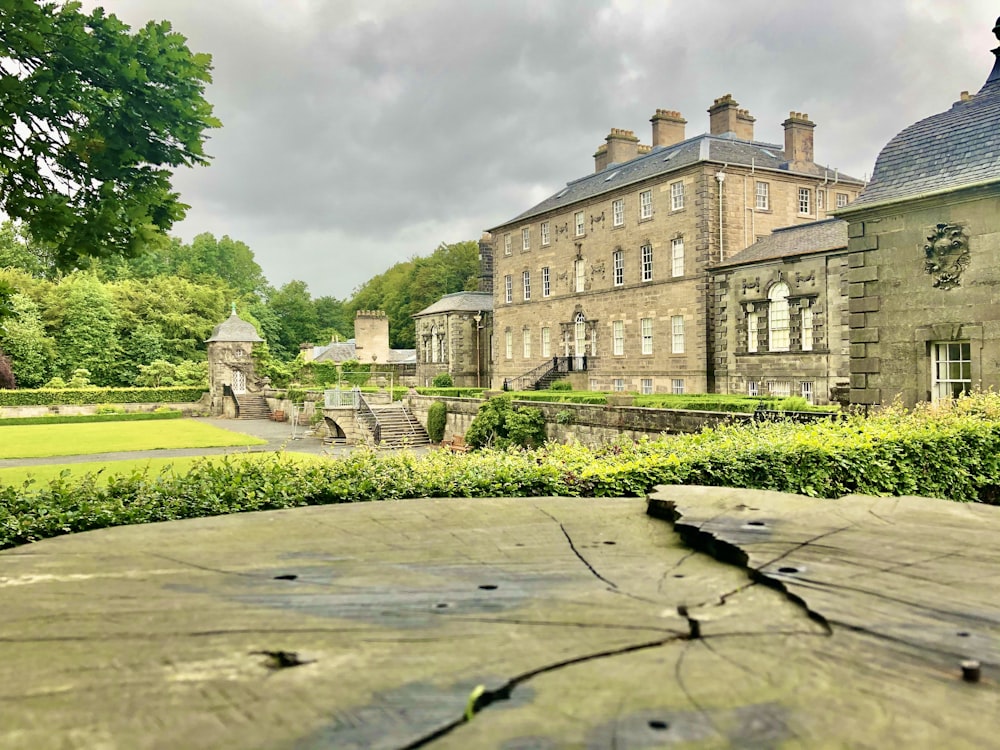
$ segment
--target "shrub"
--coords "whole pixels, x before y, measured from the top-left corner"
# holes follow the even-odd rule
[[[437,388],[450,388],[454,386],[454,383],[451,375],[445,371],[436,375],[432,380],[431,385]]]
[[[549,387],[549,390],[556,391],[573,391],[572,384],[569,380],[562,379],[552,382]]]
[[[445,403],[441,401],[436,401],[428,408],[427,427],[428,434],[432,443],[439,443],[444,439],[447,417],[447,409]]]
[[[479,409],[465,436],[466,442],[474,448],[489,447],[503,448],[512,447],[530,448],[542,445],[546,439],[544,414],[539,409],[531,407],[513,407],[510,395],[506,394],[486,401]]]
[[[570,410],[563,409],[556,413],[555,420],[557,424],[564,425],[572,424],[575,420],[575,414]]]
[[[33,389],[22,389],[14,391],[0,391],[0,406],[78,405],[99,403],[108,404],[167,402],[194,402],[199,400],[204,392],[204,388],[184,386],[184,387],[138,388],[112,388],[92,387],[81,389],[55,388]]]
[[[123,407],[109,404],[101,404],[96,409],[96,414],[101,415],[107,415],[124,414],[125,412]]]

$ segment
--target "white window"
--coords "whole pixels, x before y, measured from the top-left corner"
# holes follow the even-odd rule
[[[671,210],[675,211],[684,208],[684,183],[679,181],[670,184],[671,203]]]
[[[684,379],[672,379],[672,394],[677,395],[684,395]]]
[[[529,328],[525,327],[522,332],[523,340],[523,356],[526,360],[531,358],[531,332]]]
[[[513,335],[511,330],[507,329],[505,332],[505,353],[506,359],[513,359]]]
[[[550,328],[544,326],[541,330],[541,357],[547,358],[551,356],[551,351]]]
[[[653,394],[653,378],[642,378],[640,381],[641,393],[644,395],[649,395]]]
[[[798,213],[804,215],[809,215],[812,213],[811,208],[811,190],[808,188],[798,188]]]
[[[749,311],[747,315],[747,330],[748,334],[747,345],[747,349],[748,353],[755,353],[758,351],[759,329],[759,317],[757,312],[755,312],[754,307],[751,305],[748,307]]]
[[[613,354],[617,356],[624,355],[624,321],[620,320],[616,320],[612,322],[613,332]]]
[[[550,244],[550,223],[547,221],[541,223],[540,227],[541,245],[546,246]]]
[[[969,342],[942,342],[932,344],[932,394],[933,400],[956,398],[964,393],[969,393],[971,389],[971,346]]]
[[[643,245],[641,248],[641,279],[643,282],[652,280],[653,276],[653,253],[651,245]]]
[[[522,235],[522,251],[530,251],[530,229],[526,227],[521,229]]]
[[[679,354],[684,353],[684,320],[683,316],[671,316],[672,354]]]
[[[814,403],[814,396],[813,381],[802,381],[800,384],[800,395],[810,404]]]
[[[437,363],[439,360],[440,347],[438,343],[439,334],[436,326],[432,326],[431,330],[430,347],[431,357],[430,359],[432,363]]]
[[[512,302],[512,275],[505,275],[505,302],[509,304]]]
[[[579,237],[584,235],[584,211],[580,211],[575,213],[575,236]]]
[[[768,328],[768,347],[771,352],[789,351],[789,307],[788,300],[789,288],[784,282],[773,285],[769,293]]]
[[[613,224],[614,227],[619,227],[624,225],[624,199],[615,199],[612,204]]]
[[[575,292],[581,292],[585,291],[585,282],[586,278],[585,269],[585,261],[581,259],[574,261]]]
[[[825,210],[826,198],[826,191],[821,189],[817,189],[816,194],[817,210]]]
[[[641,353],[644,355],[649,355],[653,353],[653,322],[652,318],[642,318],[640,322],[641,340]]]
[[[508,256],[512,254],[512,239],[510,234],[504,234],[504,254]]]
[[[843,208],[847,206],[849,201],[849,196],[845,193],[836,193],[836,208]]]
[[[592,391],[599,391],[599,381],[595,378],[590,378],[589,383],[589,389]]]
[[[586,319],[583,313],[578,313],[575,318],[574,328],[575,344],[575,356],[586,356]]]
[[[541,269],[542,275],[542,291],[543,297],[549,297],[551,292],[550,281],[550,274],[549,267],[544,267]]]
[[[673,277],[680,277],[684,275],[684,243],[682,238],[674,238],[671,243],[671,272]]]
[[[813,322],[813,311],[809,308],[804,308],[801,312],[801,338],[802,336],[801,347],[802,351],[813,351],[813,346],[814,331]]]
[[[755,190],[756,204],[755,206],[757,210],[767,211],[770,210],[769,199],[769,183],[760,181],[757,181]]]
[[[747,384],[747,388],[748,396],[753,397],[757,397],[759,394],[759,387],[757,381],[749,381]]]
[[[618,392],[624,392],[624,379],[620,378],[613,378],[612,383],[613,391]]]
[[[652,203],[652,190],[646,190],[639,193],[640,205],[640,212],[639,216],[640,220],[649,219],[653,216]]]
[[[523,298],[525,301],[529,301],[531,296],[530,271],[526,270],[522,273],[523,287]]]
[[[613,252],[613,282],[614,286],[622,286],[624,283],[624,254],[622,250],[617,250]]]
[[[791,394],[791,384],[787,381],[767,381],[767,387],[768,393],[773,396],[780,398],[788,398]]]

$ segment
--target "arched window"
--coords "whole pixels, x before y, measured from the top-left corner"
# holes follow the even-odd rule
[[[586,316],[581,312],[576,315],[574,328],[575,336],[575,356],[586,356]]]
[[[773,285],[769,292],[768,329],[769,350],[773,352],[789,351],[789,307],[788,302],[789,288],[784,282]]]
[[[436,326],[432,326],[431,331],[431,361],[436,364],[439,360],[439,354],[440,352],[438,340],[438,330]]]

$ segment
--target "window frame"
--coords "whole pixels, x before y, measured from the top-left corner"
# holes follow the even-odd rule
[[[640,318],[640,325],[641,355],[653,355],[653,318]]]
[[[504,233],[504,255],[508,256],[512,255],[512,235],[509,233]]]
[[[814,350],[814,314],[811,307],[803,307],[800,312],[801,351],[806,352],[810,352]]]
[[[525,227],[521,229],[522,237],[522,252],[530,251],[530,227]]]
[[[930,345],[931,367],[931,387],[932,401],[937,402],[943,399],[954,398],[961,393],[970,393],[972,384],[972,354],[971,341],[932,341]],[[955,389],[954,384],[963,384],[960,390]],[[941,377],[943,369],[948,377]],[[945,357],[941,358],[943,346]],[[955,372],[956,365],[958,369],[958,378]],[[955,358],[956,347],[959,357]]]
[[[671,240],[671,274],[673,278],[684,277],[684,243],[683,238],[675,238]]]
[[[671,391],[672,395],[684,395],[685,389],[685,382],[683,378],[673,378],[671,384]]]
[[[523,294],[523,301],[530,301],[531,297],[531,289],[530,270],[524,270],[522,274]]]
[[[615,250],[612,255],[613,269],[613,286],[618,287],[624,285],[624,250]]]
[[[505,304],[511,304],[512,302],[513,292],[512,275],[509,274],[504,276],[505,290]]]
[[[797,213],[801,216],[812,216],[812,189],[807,187],[798,187]]]
[[[685,353],[685,344],[684,317],[681,315],[671,316],[671,354],[681,354]]]
[[[756,181],[755,190],[755,210],[764,211],[770,211],[769,183],[765,181]]]
[[[513,332],[510,328],[504,330],[505,340],[505,359],[509,360],[513,360]]]
[[[622,356],[625,354],[624,333],[624,320],[614,320],[612,323],[612,338],[613,348],[612,352],[613,356]]]
[[[545,221],[540,224],[540,243],[542,247],[550,245],[550,221]]]
[[[650,189],[639,192],[639,221],[650,220],[653,216],[652,195],[652,190]]]
[[[544,299],[551,295],[550,270],[548,266],[546,266],[541,268],[542,276],[542,295]]]
[[[836,195],[836,208],[838,209],[846,207],[849,203],[849,194],[845,193],[838,192]]]
[[[531,348],[532,344],[531,337],[531,330],[528,326],[524,326],[522,330],[522,350],[523,358],[527,360],[531,359]]]
[[[789,299],[790,290],[787,284],[782,281],[773,285],[768,293],[768,352],[787,352],[790,348],[790,329],[791,325]]]
[[[574,217],[575,237],[580,237],[585,236],[585,218],[584,211],[576,211]]]
[[[577,293],[581,293],[586,291],[586,271],[585,260],[581,259],[574,260],[574,291]]]
[[[624,378],[612,378],[612,392],[624,392]]]
[[[551,329],[547,326],[543,326],[541,329],[540,342],[541,340],[541,355],[543,358],[547,358],[551,357]]]
[[[653,378],[640,378],[640,393],[643,395],[653,395],[654,391]]]
[[[684,208],[685,200],[685,193],[683,181],[677,181],[670,183],[670,190],[671,210],[674,211],[682,210]]]
[[[648,282],[653,280],[653,251],[651,243],[647,243],[640,247],[641,258],[640,269],[640,280],[643,282]]]
[[[616,228],[624,226],[625,220],[624,198],[620,198],[612,201],[612,226]]]
[[[757,353],[759,350],[759,339],[760,321],[759,314],[755,305],[751,304],[748,309],[747,318],[747,353]]]

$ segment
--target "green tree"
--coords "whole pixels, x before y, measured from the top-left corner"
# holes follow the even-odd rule
[[[85,14],[78,2],[38,2],[34,0],[4,0],[0,8],[0,209],[10,217],[24,221],[32,236],[52,247],[59,266],[69,268],[80,255],[133,255],[152,235],[167,231],[186,209],[169,183],[172,168],[209,163],[203,149],[206,130],[220,125],[202,94],[210,80],[211,56],[192,53],[168,22],[151,22],[136,32],[101,8]]]
[[[220,279],[242,296],[255,296],[264,290],[266,283],[262,270],[255,260],[253,253],[245,243],[232,239],[227,235],[217,240],[210,232],[197,235],[190,245],[177,245],[172,247],[169,260],[172,271],[193,281],[203,281],[212,277]]]
[[[8,220],[0,224],[0,267],[15,268],[23,271],[36,278],[51,278],[55,273],[55,260],[50,249],[33,240],[27,233],[23,226]]]
[[[506,448],[512,446],[532,448],[542,445],[546,441],[545,419],[540,409],[533,407],[515,407],[509,394],[492,398],[480,406],[476,416],[466,432],[465,437],[467,443],[475,448],[486,447]]]
[[[91,273],[75,273],[59,285],[66,302],[62,315],[62,324],[57,335],[59,367],[64,375],[80,369],[88,370],[88,375],[98,386],[128,385],[128,378],[121,378],[119,362],[121,354],[118,336],[118,317],[111,292]]]
[[[278,356],[293,358],[298,355],[300,343],[315,342],[320,338],[320,327],[317,313],[305,281],[293,280],[271,294],[268,300],[267,305],[277,318],[280,327],[277,342],[269,341]]]
[[[12,296],[11,301],[12,315],[0,322],[0,344],[10,357],[14,371],[21,387],[28,388],[40,387],[49,379],[55,358],[55,348],[53,339],[46,335],[37,304],[25,294],[17,293]]]

